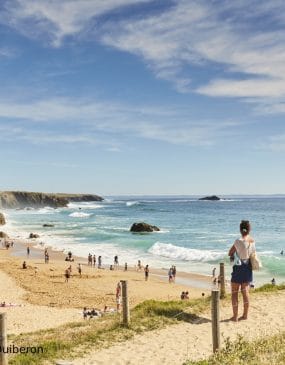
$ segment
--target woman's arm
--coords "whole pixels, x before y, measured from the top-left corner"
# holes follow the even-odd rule
[[[236,251],[236,248],[234,244],[229,251],[228,254],[228,256],[233,256]]]

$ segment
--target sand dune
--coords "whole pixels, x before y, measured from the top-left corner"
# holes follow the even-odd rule
[[[83,359],[76,359],[73,363],[77,365],[104,365],[112,363],[114,365],[135,365],[139,363],[158,365],[162,364],[167,365],[181,365],[185,360],[190,359],[196,360],[210,356],[212,351],[210,313],[206,313],[204,318],[209,319],[209,322],[202,320],[196,324],[182,323],[178,325],[174,325],[164,329],[135,336],[132,340],[98,351],[91,352]],[[250,318],[246,321],[235,323],[226,321],[231,315],[231,308],[229,304],[225,307],[221,307],[221,331],[223,339],[229,337],[232,339],[236,338],[239,334],[251,339],[268,335],[274,334],[284,329],[285,317],[285,292],[272,295],[261,295],[252,299]]]

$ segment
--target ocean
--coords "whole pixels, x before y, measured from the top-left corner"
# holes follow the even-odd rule
[[[194,272],[210,275],[214,267],[218,267],[219,262],[225,262],[227,276],[230,276],[231,269],[227,253],[235,239],[239,237],[239,224],[242,219],[250,220],[252,227],[252,235],[255,240],[258,253],[262,261],[263,269],[254,275],[257,284],[269,282],[274,276],[277,282],[285,281],[285,257],[280,254],[281,250],[285,249],[285,197],[238,197],[225,199],[218,201],[199,201],[196,197],[188,196],[162,197],[158,196],[144,197],[122,197],[109,197],[102,202],[72,203],[66,208],[53,209],[48,207],[40,209],[6,210],[5,214],[8,221],[8,231],[14,235],[27,238],[31,232],[40,234],[39,241],[58,250],[72,251],[76,255],[87,257],[88,253],[102,256],[103,264],[111,264],[115,255],[119,255],[119,261],[122,266],[126,261],[129,266],[134,266],[138,259],[151,267],[166,268],[175,263],[178,271]],[[129,230],[132,223],[143,221],[160,227],[161,231],[152,233],[138,234],[131,233]],[[44,228],[42,224],[52,224],[55,226]]]

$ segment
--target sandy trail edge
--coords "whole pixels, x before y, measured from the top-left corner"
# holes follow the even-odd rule
[[[98,351],[91,352],[84,359],[76,359],[72,364],[81,365],[103,365],[112,363],[114,365],[134,365],[140,363],[156,365],[180,365],[189,358],[195,360],[205,358],[211,355],[212,350],[211,333],[211,322],[194,324],[185,323],[177,324],[164,329],[135,336],[132,340]],[[246,321],[236,323],[223,321],[231,317],[231,308],[229,303],[221,308],[221,332],[223,339],[229,337],[234,340],[238,334],[242,335],[251,340],[269,335],[275,334],[284,329],[285,319],[285,292],[280,292],[276,294],[262,294],[257,297],[251,299],[250,318]],[[210,312],[203,317],[210,319]]]
[[[26,302],[22,299],[25,294],[25,290],[16,285],[13,279],[12,279],[4,272],[0,271],[0,292],[1,297],[0,302],[4,301],[7,303],[14,303],[19,306],[13,307],[0,307],[0,313],[7,313],[7,328],[8,334],[16,334],[52,328],[71,322],[82,321],[82,314],[80,310],[69,308],[61,309],[45,306],[33,305]]]

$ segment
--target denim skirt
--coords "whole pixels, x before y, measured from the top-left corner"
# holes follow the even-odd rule
[[[252,269],[250,261],[249,261],[245,263],[243,261],[241,265],[235,265],[233,266],[233,270],[231,278],[231,282],[234,283],[238,283],[240,284],[245,283],[249,283],[253,281],[253,276]]]

